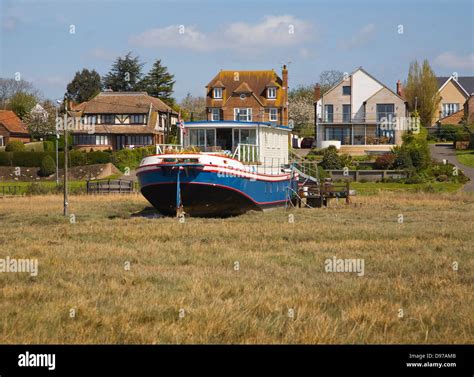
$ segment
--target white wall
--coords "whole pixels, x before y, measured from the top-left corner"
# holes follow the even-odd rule
[[[260,153],[260,160],[263,164],[264,160],[270,165],[272,157],[275,165],[277,164],[278,158],[280,163],[288,163],[288,144],[289,140],[288,136],[289,134],[287,131],[279,129],[266,127],[260,127],[259,131]]]
[[[358,69],[351,77],[351,111],[355,114],[354,117],[356,119],[364,119],[364,111],[363,102],[378,91],[384,87],[375,80],[363,72]]]

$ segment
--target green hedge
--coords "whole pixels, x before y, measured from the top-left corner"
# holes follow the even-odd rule
[[[55,152],[0,152],[0,166],[10,166],[33,167],[41,167],[41,163],[46,156],[51,156],[55,162],[56,159]],[[70,167],[97,164],[104,164],[112,161],[111,153],[99,151],[92,152],[72,151],[69,153]],[[64,168],[64,153],[59,151],[59,167]]]

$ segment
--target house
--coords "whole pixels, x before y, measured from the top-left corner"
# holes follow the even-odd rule
[[[88,101],[73,107],[73,111],[76,118],[80,118],[81,123],[74,126],[72,131],[74,148],[81,149],[105,150],[109,149],[116,150],[165,143],[166,134],[172,126],[176,126],[178,114],[158,98],[152,97],[145,92],[116,92],[108,91],[100,93]]]
[[[0,147],[6,146],[10,141],[21,141],[24,143],[30,142],[30,135],[26,126],[20,119],[13,111],[5,110],[0,110]]]
[[[220,71],[209,83],[206,87],[206,107],[209,121],[229,121],[266,122],[286,126],[288,125],[288,70],[284,64],[282,71],[281,79],[274,70],[252,71]]]
[[[206,122],[185,122],[181,137],[184,147],[195,146],[204,152],[221,151],[244,161],[276,165],[288,162],[289,129],[288,124],[288,69],[283,66],[281,79],[273,70],[257,71],[220,71],[209,83],[206,87],[206,105],[208,117]]]
[[[452,76],[450,77],[437,77],[439,87],[438,92],[440,96],[440,101],[438,109],[433,119],[432,125],[434,126],[438,124],[456,124],[460,123],[465,113],[464,106],[474,92],[474,76]]]
[[[352,74],[347,75],[321,96],[319,87],[315,87],[316,143],[318,148],[325,148],[330,145],[334,145],[343,152],[356,155],[371,152],[378,152],[389,151],[395,145],[401,144],[401,137],[405,129],[410,126],[407,122],[408,117],[407,104],[402,97],[400,80],[397,84],[397,92],[395,92],[372,76],[362,68],[358,68]]]

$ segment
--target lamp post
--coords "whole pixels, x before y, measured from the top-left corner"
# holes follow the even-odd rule
[[[68,191],[67,187],[68,183],[68,146],[67,137],[68,139],[67,130],[68,126],[67,121],[67,110],[68,112],[67,103],[67,99],[65,96],[64,100],[65,112],[63,128],[64,128],[64,176],[63,199],[63,215],[68,217]],[[59,99],[57,102],[60,103]]]

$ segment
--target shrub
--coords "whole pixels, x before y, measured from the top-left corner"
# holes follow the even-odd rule
[[[325,150],[323,154],[323,158],[320,164],[324,169],[329,170],[338,169],[342,169],[343,165],[337,151],[336,147],[331,145]]]
[[[341,154],[340,156],[339,154],[339,159],[343,167],[348,167],[348,168],[352,166],[352,163],[353,161],[351,156],[347,154]]]
[[[378,169],[384,170],[391,169],[395,162],[397,156],[393,153],[387,153],[377,157],[374,166],[377,170]]]
[[[12,164],[12,153],[10,152],[0,152],[0,166],[11,166]]]
[[[131,169],[136,169],[139,165],[142,159],[147,156],[152,154],[156,151],[153,146],[149,147],[139,148],[133,150],[127,149],[123,149],[119,151],[114,153],[113,156],[112,161],[116,167],[122,171],[124,171],[127,167]]]
[[[43,159],[41,163],[41,167],[39,173],[41,176],[46,177],[51,175],[55,173],[56,169],[56,165],[54,160],[53,159],[50,155],[46,155]]]
[[[51,188],[38,182],[34,182],[29,184],[26,188],[26,195],[30,196],[33,195],[43,195],[51,193]]]
[[[443,174],[442,174],[437,177],[436,178],[437,181],[440,182],[447,182],[449,179],[447,175]]]
[[[6,146],[5,150],[6,152],[10,152],[25,151],[25,146],[23,142],[16,140],[12,141],[10,141]]]
[[[43,141],[43,148],[45,152],[55,152],[55,142],[53,141]]]

